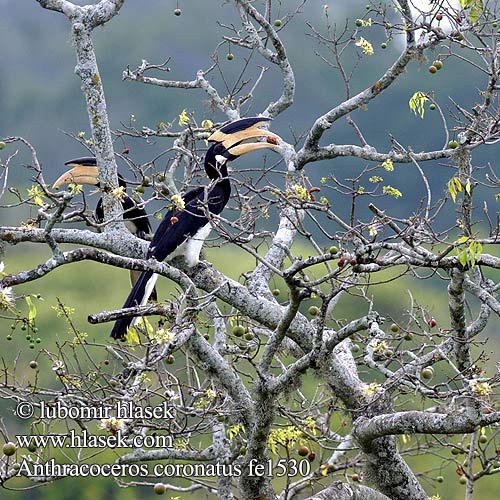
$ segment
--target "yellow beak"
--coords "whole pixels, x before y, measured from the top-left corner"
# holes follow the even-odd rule
[[[57,179],[53,185],[53,188],[56,189],[62,185],[71,183],[80,184],[97,185],[99,181],[98,180],[98,174],[99,174],[97,166],[84,166],[77,164],[68,164],[74,167],[63,174]]]
[[[239,156],[258,149],[269,148],[276,148],[280,140],[281,140],[279,136],[267,130],[258,128],[259,126],[270,123],[267,121],[261,121],[263,122],[258,122],[243,130],[229,134],[224,133],[219,130],[216,131],[209,136],[208,140],[211,141],[221,142],[226,149],[236,156]],[[243,144],[238,144],[243,141],[256,138],[263,138],[265,137],[269,140],[266,142],[251,143]]]

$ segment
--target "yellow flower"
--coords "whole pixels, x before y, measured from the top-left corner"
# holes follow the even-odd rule
[[[471,384],[472,391],[479,397],[485,397],[492,393],[492,389],[488,382],[481,382],[474,380]]]
[[[112,190],[111,194],[113,197],[117,197],[120,201],[123,201],[126,195],[125,190],[126,189],[122,186],[119,187]]]
[[[183,198],[178,194],[174,194],[171,198],[171,200],[174,205],[177,209],[181,211],[184,210],[185,206],[185,202]]]
[[[389,185],[383,187],[383,193],[388,195],[392,196],[397,199],[398,198],[402,196],[402,193],[398,189],[393,187]]]
[[[126,427],[124,422],[120,419],[117,419],[116,417],[112,417],[108,419],[101,419],[101,423],[99,427],[100,429],[104,429],[111,433],[111,434],[116,435],[117,432],[122,430]]]
[[[365,54],[370,56],[374,54],[374,50],[372,44],[367,40],[362,37],[360,37],[359,41],[355,44],[360,47],[361,47],[364,53]]]
[[[296,196],[302,200],[306,201],[310,200],[310,196],[308,190],[304,187],[300,185],[296,184],[296,185],[291,186],[290,195],[295,196]]]
[[[387,343],[383,340],[378,342],[373,346],[373,352],[376,353],[384,353],[389,347]]]
[[[156,331],[156,332],[153,337],[157,344],[165,344],[169,343],[174,339],[175,335],[167,329],[161,328]]]
[[[367,396],[372,396],[377,393],[381,386],[377,383],[370,383],[363,391],[363,393]]]
[[[387,171],[393,171],[394,169],[393,163],[392,159],[389,158],[382,163],[383,168]]]

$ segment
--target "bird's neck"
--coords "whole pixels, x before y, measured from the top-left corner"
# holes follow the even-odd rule
[[[222,179],[226,180],[228,176],[227,163],[221,164],[217,162],[215,158],[205,158],[205,163],[204,165],[207,176],[212,180],[216,181],[220,179],[221,181]]]

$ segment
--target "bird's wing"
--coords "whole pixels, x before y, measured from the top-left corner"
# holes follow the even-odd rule
[[[147,258],[153,257],[159,261],[163,261],[183,243],[188,238],[193,236],[204,226],[208,223],[203,206],[205,199],[205,189],[201,187],[188,192],[183,198],[185,205],[183,210],[173,208],[166,213],[160,225],[154,235],[149,248]],[[207,196],[208,206],[209,210],[213,213],[217,213],[213,211],[211,200],[214,196],[219,198],[220,196],[212,190]]]

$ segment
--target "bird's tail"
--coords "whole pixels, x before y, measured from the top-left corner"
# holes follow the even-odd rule
[[[149,271],[142,273],[134,285],[123,307],[124,308],[133,307],[146,304],[154,288],[157,277],[157,275]],[[118,340],[124,340],[127,332],[127,328],[131,325],[134,320],[134,317],[126,317],[116,321],[111,333],[111,337]]]

